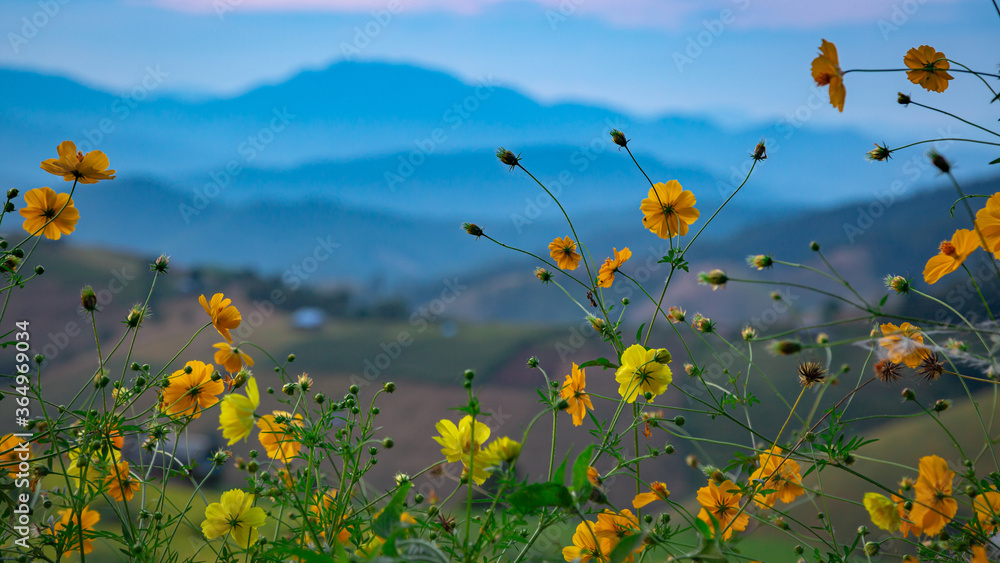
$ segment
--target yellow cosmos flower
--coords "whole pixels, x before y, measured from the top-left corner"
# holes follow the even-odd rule
[[[233,341],[229,330],[237,328],[240,324],[242,320],[241,314],[236,307],[231,305],[231,299],[225,298],[222,293],[215,293],[209,303],[204,295],[199,296],[199,301],[206,313],[210,316],[212,324],[220,334],[230,343]]]
[[[863,503],[868,512],[873,523],[881,529],[892,532],[897,530],[900,526],[901,522],[901,518],[897,510],[896,503],[883,495],[873,492],[869,492],[864,495]]]
[[[711,517],[717,522],[720,530],[724,530],[723,539],[729,539],[734,531],[744,531],[749,522],[749,516],[745,511],[736,516],[740,509],[741,495],[738,488],[732,481],[726,480],[719,484],[709,479],[708,485],[699,489],[697,493],[697,499],[702,508],[697,518],[707,523],[715,534]]]
[[[26,442],[12,434],[6,434],[0,440],[0,471],[6,469],[12,478],[16,478],[16,475],[19,471],[19,462],[31,460],[31,449],[30,444],[26,447],[22,445]]]
[[[62,235],[67,235],[73,232],[80,216],[68,194],[58,194],[48,186],[30,190],[25,195],[26,206],[18,211],[25,219],[22,226],[31,236],[39,236],[44,235],[49,240],[59,240]]]
[[[502,437],[495,440],[488,445],[485,450],[485,457],[496,463],[502,462],[511,463],[520,455],[522,444],[507,437]]]
[[[981,545],[976,545],[971,548],[972,553],[972,557],[970,563],[991,563],[987,555],[985,547]]]
[[[879,345],[887,350],[887,354],[890,361],[897,364],[904,364],[911,368],[917,368],[926,356],[927,350],[923,344],[923,336],[920,328],[905,321],[900,327],[890,323],[879,325],[883,335],[879,340]]]
[[[575,270],[579,265],[581,261],[581,256],[576,250],[578,245],[568,236],[562,238],[556,237],[549,245],[550,255],[556,262],[559,268],[566,270]]]
[[[286,464],[299,453],[302,444],[295,440],[295,427],[301,427],[303,418],[300,414],[293,415],[284,411],[273,411],[273,414],[263,416],[257,421],[257,425],[260,430],[258,438],[271,459],[280,459]],[[284,417],[282,422],[277,422],[276,416]]]
[[[174,372],[169,378],[169,385],[163,389],[160,410],[170,415],[189,416],[193,418],[199,418],[202,411],[214,405],[219,402],[218,395],[224,391],[224,385],[221,379],[213,382],[212,375],[215,370],[214,365],[194,360],[186,363],[185,368]]]
[[[622,365],[616,371],[615,378],[619,385],[619,393],[628,403],[633,403],[639,394],[649,392],[655,397],[665,392],[672,379],[672,372],[668,366],[657,361],[657,357],[662,358],[660,350],[647,349],[639,344],[635,344],[626,349],[621,358]]]
[[[597,538],[593,522],[584,521],[578,524],[572,539],[573,546],[563,547],[562,552],[565,561],[584,563],[590,561],[607,562],[611,550],[608,539]]]
[[[577,364],[573,363],[571,374],[568,374],[560,392],[561,397],[566,400],[569,405],[566,410],[572,417],[574,426],[581,426],[585,417],[587,409],[594,410],[590,397],[585,391],[586,382],[584,369],[579,368]]]
[[[975,223],[983,237],[986,244],[986,250],[993,253],[996,258],[1000,259],[1000,191],[988,197],[985,207],[977,212]]]
[[[614,259],[607,258],[599,271],[598,280],[599,287],[611,287],[616,273],[622,264],[630,258],[632,253],[629,248],[625,247],[620,253],[616,248],[613,247]]]
[[[205,519],[201,525],[204,536],[209,540],[215,539],[228,533],[240,548],[248,548],[257,541],[258,535],[257,528],[263,525],[266,521],[266,513],[262,508],[253,506],[255,500],[254,496],[236,488],[221,494],[220,502],[210,504],[205,511]]]
[[[813,78],[818,86],[829,86],[830,104],[842,113],[846,96],[846,91],[843,81],[843,73],[839,66],[839,61],[836,46],[823,38],[820,48],[820,55],[813,60],[811,70]]]
[[[93,544],[88,537],[100,519],[100,515],[97,511],[91,510],[85,505],[80,512],[70,509],[60,510],[59,513],[61,517],[59,521],[54,524],[54,533],[59,534],[62,530],[66,530],[67,539],[62,548],[61,554],[66,555],[73,552],[91,553],[94,549]]]
[[[920,526],[926,535],[937,535],[957,512],[958,505],[956,500],[952,496],[952,486],[955,473],[949,469],[946,461],[938,456],[927,456],[920,459],[919,465],[920,475],[914,487],[915,493],[915,500],[910,516],[914,523]]]
[[[974,231],[966,229],[957,229],[950,241],[941,242],[939,248],[939,254],[929,259],[923,273],[924,280],[929,284],[934,284],[942,277],[958,269],[967,257],[981,245],[979,237]]]
[[[975,497],[973,505],[977,519],[984,530],[988,532],[993,532],[997,527],[1000,516],[1000,492],[994,491],[989,491]]]
[[[260,405],[260,401],[257,384],[254,377],[250,376],[246,382],[247,395],[230,394],[224,397],[220,409],[220,424],[219,429],[223,430],[223,437],[229,440],[228,445],[232,445],[240,440],[248,437],[253,430],[255,411]]]
[[[904,62],[911,70],[907,71],[907,78],[912,82],[921,86],[927,90],[941,93],[947,89],[949,82],[953,77],[945,71],[951,67],[944,54],[927,45],[923,45],[918,48],[911,48],[904,57]]]
[[[82,151],[78,151],[74,143],[68,140],[61,143],[57,148],[58,158],[44,160],[40,167],[44,170],[54,175],[61,176],[67,181],[77,180],[82,184],[92,184],[102,180],[115,179],[116,170],[108,170],[109,164],[109,158],[102,152],[97,150],[90,151],[85,156]]]
[[[467,473],[471,461],[473,467],[473,479],[476,484],[482,484],[488,477],[487,468],[496,463],[482,449],[482,445],[488,440],[491,433],[490,428],[479,420],[473,421],[472,415],[467,415],[460,420],[458,427],[451,420],[444,419],[438,422],[435,427],[440,435],[432,438],[442,446],[441,452],[449,462],[462,461]]]
[[[801,483],[800,465],[794,460],[790,459],[784,460],[784,451],[778,446],[773,446],[759,456],[760,467],[751,474],[750,479],[764,481],[760,490],[769,490],[774,491],[765,495],[758,493],[754,499],[758,506],[772,508],[777,500],[786,503],[790,503],[805,493]]]
[[[661,238],[667,239],[679,235],[686,235],[690,226],[700,217],[700,211],[694,208],[697,200],[691,191],[683,189],[680,183],[676,180],[671,180],[666,183],[657,183],[648,191],[648,197],[642,200],[640,208],[643,214],[643,226]]]
[[[228,342],[221,342],[213,345],[217,350],[214,355],[215,362],[223,365],[229,373],[238,373],[243,366],[251,367],[255,364],[252,358],[236,346]]]
[[[108,490],[108,494],[117,501],[128,501],[132,499],[136,491],[140,489],[141,483],[131,475],[128,461],[121,461],[116,464],[112,465],[109,474],[105,479],[104,483]]]
[[[669,497],[670,493],[667,489],[665,484],[661,482],[654,482],[650,483],[651,492],[641,493],[636,495],[632,502],[634,508],[639,509],[654,501],[661,500],[666,501]]]

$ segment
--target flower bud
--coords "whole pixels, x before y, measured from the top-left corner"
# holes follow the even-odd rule
[[[938,168],[941,172],[946,174],[950,172],[950,165],[949,161],[936,151],[931,150],[928,155],[933,165]]]
[[[519,156],[515,156],[513,152],[502,147],[500,147],[496,153],[497,158],[505,165],[509,166],[511,170],[515,167],[519,165],[520,158]]]
[[[749,342],[753,341],[757,336],[757,332],[753,327],[749,326],[745,326],[741,331],[741,336],[745,342]]]
[[[765,140],[762,140],[758,142],[751,156],[756,161],[761,161],[767,159],[765,144]]]
[[[97,297],[92,287],[88,285],[81,290],[81,305],[83,309],[89,312],[97,311]]]
[[[706,273],[703,272],[698,274],[699,283],[706,285],[711,285],[713,290],[714,291],[721,287],[724,287],[728,280],[728,278],[724,271],[720,269],[714,269]]]
[[[10,200],[14,199],[18,196],[19,192],[19,190],[15,188],[12,188],[7,191],[7,199]]]
[[[157,273],[166,274],[169,268],[169,258],[166,254],[161,254],[150,266],[150,271],[157,272]]]
[[[785,356],[797,354],[802,350],[802,345],[799,341],[787,340],[780,340],[772,343],[769,348],[772,354]]]
[[[897,103],[901,105],[907,106],[911,101],[910,96],[899,92],[898,94]]]
[[[386,382],[383,387],[384,391],[391,394],[392,393],[396,390],[396,386],[395,383],[391,382]]]
[[[553,278],[552,273],[546,269],[541,267],[537,267],[534,272],[535,277],[542,282],[546,284],[550,282]]]
[[[891,152],[885,144],[881,146],[876,143],[875,146],[876,148],[866,153],[866,158],[873,161],[885,161],[891,158]]]
[[[620,130],[616,129],[612,129],[610,132],[613,142],[617,145],[621,147],[626,147],[628,142],[624,134]]]

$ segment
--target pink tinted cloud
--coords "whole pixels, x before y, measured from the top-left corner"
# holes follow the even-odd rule
[[[662,28],[673,29],[720,17],[724,9],[733,12],[732,26],[752,28],[810,28],[832,25],[871,22],[889,18],[895,10],[931,3],[957,2],[962,0],[841,0],[834,2],[807,0],[395,0],[404,13],[449,12],[472,15],[501,4],[538,4],[545,12],[546,16],[555,21],[581,16],[596,17],[619,27]],[[161,7],[192,12],[215,12],[220,10],[366,12],[385,9],[391,0],[147,0]]]

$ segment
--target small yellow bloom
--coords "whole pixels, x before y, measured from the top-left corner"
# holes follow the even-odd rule
[[[460,420],[458,427],[451,421],[444,419],[438,422],[435,427],[440,435],[432,438],[442,446],[441,452],[449,462],[462,461],[467,472],[471,463],[473,467],[473,479],[476,484],[482,484],[488,477],[487,469],[496,462],[482,451],[482,446],[489,438],[491,432],[489,427],[479,420],[473,421],[472,415],[467,415]]]
[[[175,371],[169,378],[169,385],[163,389],[160,407],[162,411],[170,415],[189,416],[193,418],[199,418],[202,411],[214,405],[219,402],[218,395],[224,391],[224,385],[221,380],[213,381],[212,376],[215,370],[214,365],[195,360],[187,362],[185,369]],[[185,372],[190,367],[190,373]]]
[[[260,404],[258,388],[255,380],[251,375],[246,382],[247,395],[230,394],[224,397],[220,409],[220,424],[219,429],[223,430],[223,437],[229,440],[228,445],[233,445],[238,441],[249,436],[254,426],[254,418],[256,409]]]
[[[334,528],[334,536],[340,545],[345,545],[350,538],[350,529],[343,525],[349,514],[342,515],[339,522],[334,526],[333,519],[335,515],[335,502],[338,492],[335,488],[326,492],[314,503],[310,507],[309,511],[310,513],[309,520],[315,524],[320,528],[320,537],[325,538],[327,529]]]
[[[228,342],[221,342],[213,345],[217,350],[214,356],[215,362],[223,365],[229,373],[238,373],[243,366],[252,367],[254,363],[253,359],[238,347]]]
[[[111,466],[110,473],[104,482],[108,490],[108,494],[117,501],[128,501],[132,499],[136,491],[140,489],[141,483],[131,475],[128,461],[121,461]]]
[[[257,425],[260,430],[258,438],[271,459],[279,459],[286,464],[299,453],[302,444],[295,439],[295,427],[301,427],[303,418],[300,414],[293,415],[284,411],[273,411],[273,414],[263,416],[257,421]],[[277,415],[283,417],[283,422],[279,423],[275,420]]]
[[[550,255],[556,262],[559,268],[566,270],[575,270],[579,265],[581,261],[581,256],[576,250],[578,245],[568,236],[562,238],[556,237],[549,245]]]
[[[633,403],[639,394],[649,392],[655,397],[665,392],[672,379],[672,372],[668,366],[657,361],[659,351],[648,349],[636,343],[622,353],[621,366],[616,370],[615,378],[619,385],[619,393],[628,403]]]
[[[600,267],[598,278],[598,285],[601,287],[611,287],[615,278],[615,274],[623,263],[630,258],[632,253],[629,248],[625,247],[620,253],[617,249],[613,247],[614,259],[606,258],[605,263]]]
[[[953,77],[945,71],[951,67],[944,54],[927,45],[923,45],[918,48],[911,48],[904,58],[904,62],[911,70],[907,71],[907,78],[912,82],[921,86],[927,90],[941,93],[947,89],[949,82]]]
[[[593,523],[589,521],[579,523],[572,538],[573,546],[563,547],[562,553],[566,561],[584,563],[591,561],[603,562],[608,560],[611,549],[609,540],[602,538],[597,538]]]
[[[839,66],[839,59],[836,46],[823,38],[820,48],[820,55],[813,60],[811,70],[813,78],[818,86],[829,86],[830,104],[842,113],[846,96],[846,89],[843,82],[843,73]]]
[[[985,547],[981,545],[977,545],[971,547],[972,554],[972,558],[970,563],[991,563],[987,555]]]
[[[957,229],[950,240],[941,242],[939,248],[939,254],[929,259],[925,266],[923,276],[926,283],[934,284],[942,277],[956,270],[963,264],[965,259],[981,245],[979,237],[974,231],[966,229]]]
[[[679,235],[683,236],[687,234],[690,225],[697,221],[700,215],[700,211],[694,208],[697,200],[691,191],[683,189],[680,183],[676,180],[671,180],[666,183],[657,183],[649,189],[648,197],[642,200],[640,208],[643,214],[643,226],[664,240]]]
[[[204,295],[199,296],[199,301],[206,313],[210,316],[212,324],[221,335],[230,343],[233,341],[229,330],[237,328],[240,324],[242,320],[241,314],[236,307],[231,305],[231,299],[227,298],[221,293],[215,293],[209,303]]]
[[[507,437],[502,437],[496,439],[487,446],[484,455],[495,463],[503,462],[510,463],[514,461],[520,455],[522,444]]]
[[[975,223],[986,242],[986,250],[993,253],[996,258],[1000,259],[1000,191],[988,197],[985,207],[977,212],[976,216]]]
[[[697,499],[702,508],[697,517],[713,528],[712,517],[717,522],[720,530],[724,530],[723,539],[729,539],[733,532],[745,530],[749,522],[749,515],[744,511],[738,515],[742,498],[738,488],[732,481],[726,480],[717,485],[714,481],[709,480],[708,485],[699,489],[697,493]]]
[[[51,240],[59,240],[62,235],[67,235],[73,232],[80,216],[68,194],[58,194],[48,186],[30,190],[25,195],[26,206],[18,211],[25,219],[22,226],[32,236],[43,236]]]
[[[650,483],[651,492],[641,493],[636,495],[632,502],[634,508],[639,509],[654,501],[661,500],[666,501],[669,497],[670,493],[667,489],[665,484],[661,482],[654,482]]]
[[[67,540],[61,553],[65,555],[74,552],[91,553],[94,549],[93,544],[89,538],[91,532],[100,520],[100,514],[85,505],[80,512],[70,509],[59,510],[61,518],[54,526],[54,531],[58,534],[61,530],[67,529]]]
[[[68,140],[61,143],[57,148],[58,158],[44,160],[41,164],[42,169],[54,175],[61,176],[67,181],[77,180],[82,184],[92,184],[102,180],[115,179],[116,170],[108,170],[109,164],[109,159],[103,152],[96,150],[91,151],[84,155],[82,151],[78,151],[74,143]]]
[[[952,497],[952,486],[955,473],[949,469],[946,461],[938,456],[926,456],[920,459],[919,467],[920,471],[919,477],[914,487],[915,499],[910,515],[914,523],[920,526],[926,535],[937,535],[956,514],[958,507],[956,499]]]
[[[883,335],[879,340],[879,345],[887,350],[887,354],[890,361],[897,364],[904,364],[911,368],[917,368],[926,356],[927,350],[923,344],[923,336],[920,328],[905,321],[899,327],[891,323],[881,324],[880,329]]]
[[[897,510],[896,503],[883,495],[873,492],[869,492],[864,495],[863,503],[868,512],[873,523],[881,529],[892,532],[896,531],[900,527],[901,521],[901,517]]]
[[[569,405],[566,410],[572,417],[574,426],[581,426],[586,415],[587,409],[594,410],[589,394],[585,392],[586,381],[584,369],[579,368],[577,364],[573,363],[571,374],[568,374],[560,392],[561,397],[566,400]]]
[[[238,546],[245,549],[257,541],[258,535],[257,528],[263,525],[266,521],[266,513],[262,508],[253,506],[255,500],[254,496],[236,488],[221,494],[220,502],[210,504],[206,509],[205,514],[206,518],[201,525],[204,536],[209,540],[215,539],[228,533]]]

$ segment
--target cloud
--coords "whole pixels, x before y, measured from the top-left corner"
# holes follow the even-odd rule
[[[406,13],[441,12],[475,15],[504,4],[515,5],[538,5],[549,18],[568,18],[583,16],[601,19],[617,27],[678,29],[684,26],[719,17],[722,10],[731,10],[736,17],[734,26],[749,28],[814,28],[842,24],[870,23],[889,18],[895,10],[912,10],[922,4],[956,2],[962,0],[841,0],[837,2],[818,2],[803,0],[413,0],[395,0]],[[300,11],[359,12],[363,13],[383,9],[393,0],[145,0],[160,7],[196,13],[212,13],[232,10],[289,12]]]

